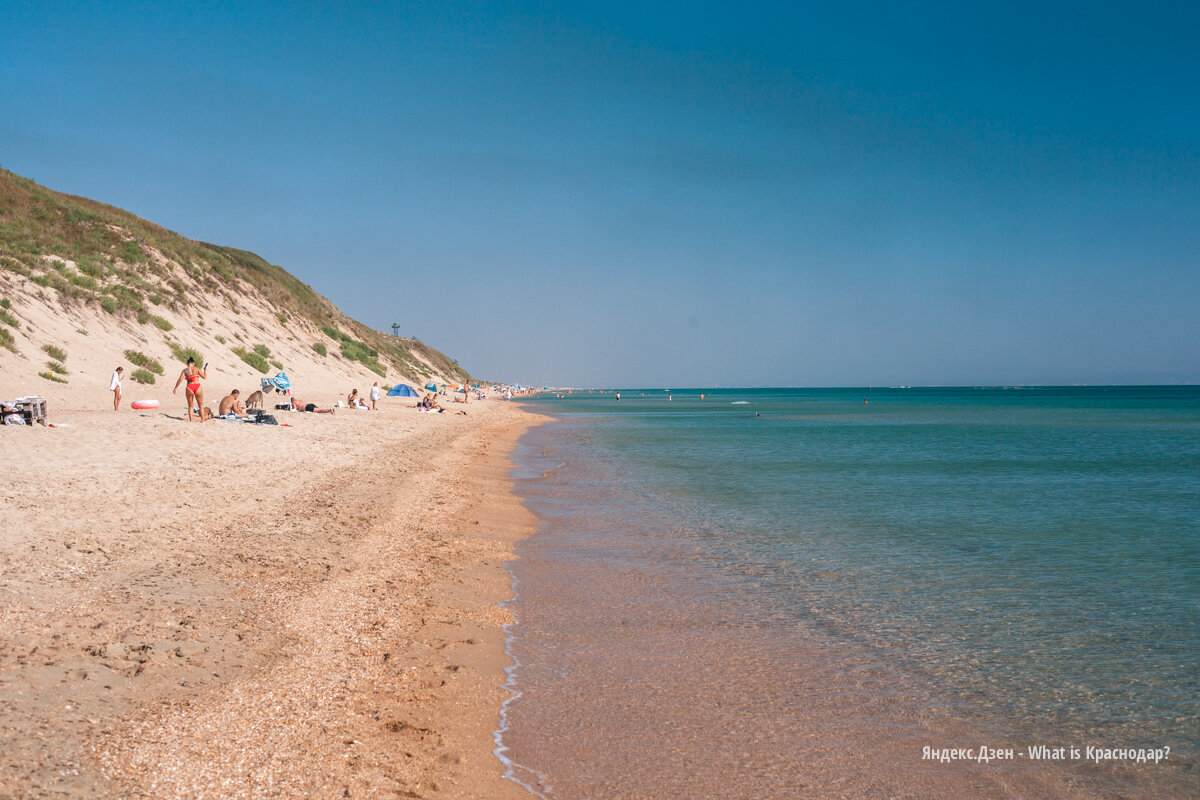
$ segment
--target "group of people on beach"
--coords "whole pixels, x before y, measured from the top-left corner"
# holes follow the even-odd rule
[[[378,402],[381,396],[381,390],[378,382],[375,382],[371,388],[369,393],[370,403],[367,403],[359,396],[358,389],[353,389],[346,399],[346,406],[352,409],[367,410],[377,410],[378,406]]]
[[[177,393],[179,386],[184,383],[188,420],[193,422],[193,413],[197,414],[202,422],[214,417],[211,409],[204,405],[202,380],[207,378],[207,364],[202,368],[197,368],[194,359],[189,358],[176,383],[172,393]],[[241,418],[247,416],[247,408],[240,398],[240,391],[235,388],[218,405],[218,416],[224,417],[232,416]],[[313,403],[306,403],[293,393],[289,403],[291,410],[312,413],[333,414],[334,408],[321,408]],[[261,391],[256,393],[257,405],[261,408],[262,396]]]
[[[418,402],[416,407],[418,411],[443,413],[445,409],[438,403],[435,395],[431,392],[427,392]]]
[[[216,416],[245,418],[248,414],[248,408],[261,407],[263,397],[261,391],[253,393],[248,404],[242,401],[239,390],[235,388],[219,402],[216,415],[204,403],[204,391],[202,381],[207,379],[207,363],[198,368],[193,358],[189,358],[178,377],[172,393],[177,395],[179,387],[184,385],[188,421],[206,421]],[[364,400],[359,394],[358,389],[353,389],[346,397],[345,403],[348,408],[360,410],[377,410],[382,394],[380,384],[376,381],[368,392],[369,402]],[[279,407],[302,412],[328,414],[335,413],[335,408],[321,408],[313,403],[306,403],[294,394],[290,394],[289,403]],[[122,397],[123,366],[117,366],[113,372],[109,386],[114,398],[114,410],[119,410]],[[443,413],[445,409],[438,402],[434,392],[427,392],[417,403],[417,410]],[[466,404],[468,389],[464,389],[464,398],[455,398],[454,402]]]

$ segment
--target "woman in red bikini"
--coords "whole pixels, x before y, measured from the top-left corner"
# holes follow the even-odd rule
[[[201,408],[200,421],[204,421],[203,407],[203,392],[200,380],[206,378],[206,370],[197,368],[193,358],[188,358],[186,367],[182,370],[172,393],[177,393],[180,384],[186,382],[186,393],[188,421],[192,421],[193,415],[193,407]]]

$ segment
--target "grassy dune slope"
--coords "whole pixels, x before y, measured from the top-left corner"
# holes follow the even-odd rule
[[[73,395],[67,388],[85,374],[89,398],[117,363],[169,382],[189,352],[202,354],[225,375],[246,385],[282,367],[295,377],[306,378],[308,391],[341,392],[343,386],[464,380],[469,377],[455,362],[419,341],[383,334],[358,323],[288,272],[251,252],[191,240],[122,210],[85,198],[61,194],[0,168],[0,398],[29,393]],[[82,362],[72,352],[101,360],[82,373],[71,367]]]

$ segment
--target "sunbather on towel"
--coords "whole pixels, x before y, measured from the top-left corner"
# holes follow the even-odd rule
[[[295,395],[293,394],[291,400],[293,410],[303,412],[329,414],[333,414],[335,409],[329,408],[318,408],[315,404],[311,403],[306,404]]]

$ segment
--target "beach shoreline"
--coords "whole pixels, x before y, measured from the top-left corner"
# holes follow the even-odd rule
[[[541,521],[538,532],[517,544],[514,643],[519,697],[511,705],[505,743],[535,789],[557,798],[665,798],[702,796],[714,784],[728,797],[1105,797],[1184,797],[1195,791],[1186,749],[1173,740],[1170,764],[1084,758],[1086,747],[1153,747],[1152,741],[1056,729],[1035,716],[1014,714],[999,690],[966,704],[931,680],[944,675],[943,661],[931,657],[917,674],[896,636],[869,636],[890,621],[878,606],[856,619],[873,627],[856,629],[832,615],[839,595],[818,581],[854,568],[838,561],[830,538],[807,550],[822,569],[802,573],[776,549],[754,551],[754,518],[740,505],[737,514],[723,514],[713,482],[692,468],[686,481],[679,474],[699,450],[716,455],[713,475],[725,481],[736,463],[711,426],[690,437],[679,421],[702,413],[676,395],[671,418],[647,399],[641,413],[631,391],[620,415],[592,402],[531,404],[559,421],[527,432],[517,459],[517,492]],[[1046,742],[1079,743],[1074,760],[1048,758],[1031,752]],[[875,571],[858,576],[863,587],[883,578]],[[775,519],[779,531],[799,523]],[[668,480],[655,480],[671,464]],[[854,509],[867,504],[859,492]]]
[[[0,447],[7,480],[0,522],[0,615],[0,737],[11,744],[0,758],[0,797],[434,796],[515,798],[528,796],[504,774],[492,750],[504,690],[505,634],[513,542],[534,531],[534,520],[511,490],[509,454],[520,434],[540,419],[510,403],[470,403],[467,414],[428,415],[389,400],[381,411],[322,415],[280,414],[290,429],[216,422],[193,426],[162,413],[67,411],[53,415],[66,428],[7,429]]]

